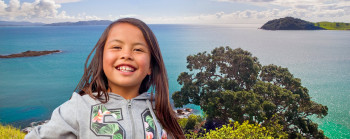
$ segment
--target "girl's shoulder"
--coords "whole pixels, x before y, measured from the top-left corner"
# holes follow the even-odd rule
[[[85,103],[91,105],[92,105],[96,104],[101,103],[98,99],[95,99],[91,97],[91,96],[87,94],[83,94],[75,92],[74,91],[69,101],[73,101],[76,102],[80,104]]]

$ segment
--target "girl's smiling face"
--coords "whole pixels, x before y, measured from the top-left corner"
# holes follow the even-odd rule
[[[149,47],[140,29],[128,23],[120,23],[113,26],[110,31],[107,38],[104,48],[103,53],[103,69],[106,76],[108,80],[108,85],[112,90],[115,93],[121,90],[129,90],[138,91],[142,81],[146,76],[151,74],[151,66],[150,68],[151,55]]]

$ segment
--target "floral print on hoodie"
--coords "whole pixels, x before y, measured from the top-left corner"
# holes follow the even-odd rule
[[[96,106],[92,106],[91,124],[91,128],[96,135],[109,136],[110,136],[114,139],[123,139],[125,133],[121,126],[117,123],[104,123],[103,118],[107,115],[111,115],[115,118],[117,119],[121,119],[121,110],[108,111],[104,105],[94,105]]]

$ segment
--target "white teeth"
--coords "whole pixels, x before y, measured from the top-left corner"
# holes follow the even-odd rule
[[[123,72],[133,72],[134,70],[134,68],[127,66],[121,66],[117,68],[119,70]]]

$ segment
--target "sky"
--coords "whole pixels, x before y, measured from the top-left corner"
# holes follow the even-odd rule
[[[71,22],[93,20],[116,20],[125,17],[131,17],[138,18],[150,24],[262,24],[270,20],[289,16],[313,22],[327,21],[334,22],[346,22],[350,23],[350,0],[0,0],[0,21],[23,21],[49,23],[62,22]]]

